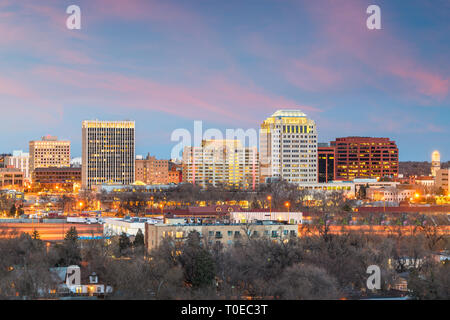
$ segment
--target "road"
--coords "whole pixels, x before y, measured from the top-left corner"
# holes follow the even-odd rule
[[[87,224],[58,223],[57,223],[0,223],[0,237],[5,237],[4,232],[10,232],[14,230],[19,233],[25,232],[30,234],[36,229],[39,233],[41,240],[55,241],[64,239],[65,233],[72,227],[76,227],[79,236],[81,237],[102,236],[103,232],[103,226],[98,224],[87,225]]]

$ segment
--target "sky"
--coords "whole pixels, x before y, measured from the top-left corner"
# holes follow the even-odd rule
[[[81,121],[88,120],[136,120],[136,154],[150,154],[167,159],[176,143],[169,138],[175,129],[183,128],[193,132],[194,120],[203,120],[203,128],[234,129],[258,129],[263,120],[279,109],[300,109],[317,123],[319,142],[329,142],[337,137],[354,136],[388,137],[398,142],[400,161],[429,161],[433,150],[439,150],[443,161],[450,160],[450,1],[310,0],[177,0],[82,0],[1,0],[0,5],[0,108],[2,119],[0,130],[0,153],[28,149],[28,142],[49,134],[72,141],[72,157],[81,156]],[[368,30],[366,8],[373,3],[381,8],[381,30]],[[69,30],[66,26],[68,5],[78,5],[81,10],[81,30]]]

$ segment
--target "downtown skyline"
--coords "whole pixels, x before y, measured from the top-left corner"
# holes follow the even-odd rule
[[[86,120],[136,120],[136,155],[150,153],[158,158],[168,158],[176,142],[169,141],[172,131],[181,127],[193,132],[193,120],[202,120],[204,129],[259,128],[263,120],[278,109],[299,109],[315,120],[318,130],[318,142],[329,142],[337,137],[356,136],[387,137],[398,142],[400,161],[429,161],[432,150],[439,150],[443,161],[450,160],[450,146],[448,142],[450,113],[449,10],[449,2],[437,1],[430,4],[414,1],[402,2],[376,1],[382,11],[382,29],[371,31],[365,27],[366,9],[371,1],[348,1],[338,4],[332,1],[284,1],[282,5],[269,1],[250,2],[166,1],[128,1],[126,5],[108,1],[48,1],[38,6],[31,1],[16,2],[7,0],[0,5],[0,45],[1,49],[0,108],[10,119],[0,128],[2,151],[27,150],[28,142],[48,134],[72,141],[72,157],[81,157],[81,121]],[[80,5],[82,14],[82,30],[65,29],[65,8],[71,4]]]

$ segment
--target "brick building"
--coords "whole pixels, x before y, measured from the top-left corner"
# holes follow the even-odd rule
[[[338,138],[329,144],[335,148],[335,165],[336,179],[341,180],[351,180],[359,178],[396,177],[398,176],[399,164],[398,166],[399,152],[396,143],[388,138],[355,137]]]

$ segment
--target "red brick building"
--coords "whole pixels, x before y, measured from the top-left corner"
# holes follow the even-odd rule
[[[397,177],[399,168],[398,161],[398,149],[395,142],[387,138],[357,137],[338,138],[329,144],[335,148],[335,164],[336,180],[352,180],[355,178],[360,178]]]
[[[148,154],[146,159],[135,159],[135,181],[140,181],[146,184],[169,184],[169,160],[159,160],[154,157]]]

